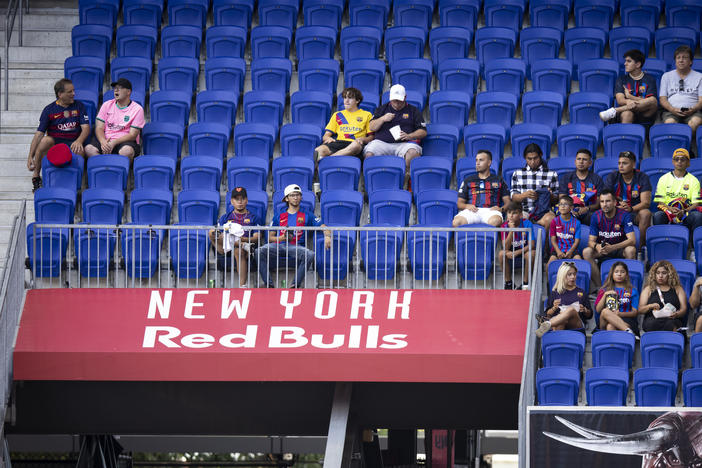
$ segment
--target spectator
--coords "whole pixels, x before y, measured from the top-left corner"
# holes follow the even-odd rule
[[[331,155],[357,155],[361,153],[364,145],[373,139],[369,129],[369,123],[373,117],[371,113],[358,107],[363,99],[362,93],[357,88],[345,88],[342,92],[344,109],[333,113],[326,127],[322,140],[322,144],[315,149],[315,160]]]
[[[506,231],[501,232],[501,235],[503,247],[499,254],[500,261],[502,268],[505,281],[504,289],[510,290],[515,288],[512,278],[513,266],[523,263],[526,258],[529,266],[534,265],[536,252],[535,247],[535,237],[532,232],[533,224],[528,220],[522,218],[522,209],[519,203],[511,202],[506,206],[507,221],[502,224],[502,228],[526,228],[531,230],[526,233],[522,232]],[[521,289],[529,289],[528,280],[528,274],[524,275],[525,277]]]
[[[693,136],[702,121],[702,74],[692,69],[693,52],[690,47],[683,45],[677,48],[674,53],[676,69],[663,74],[660,87],[660,104],[663,109],[662,120],[666,123],[686,123],[692,128]]]
[[[238,266],[239,282],[239,287],[247,287],[248,270],[250,254],[259,240],[260,233],[252,231],[243,231],[243,235],[237,238],[225,249],[225,239],[229,227],[231,223],[242,226],[249,226],[262,225],[265,221],[260,220],[247,209],[248,198],[246,189],[242,187],[235,187],[231,193],[231,199],[232,209],[220,217],[218,225],[225,228],[225,232],[220,232],[216,229],[210,229],[209,238],[217,253],[217,262],[222,269],[226,270],[231,267],[231,259],[234,259]],[[227,255],[229,251],[233,252]]]
[[[400,84],[395,84],[389,90],[389,102],[377,108],[369,125],[369,130],[374,133],[374,138],[365,148],[363,152],[366,158],[377,154],[384,155],[396,155],[405,159],[406,167],[406,176],[405,185],[407,185],[411,160],[422,154],[422,148],[419,143],[427,135],[426,124],[422,116],[422,112],[412,105],[406,102],[406,92],[404,86]]]
[[[680,282],[679,277],[674,267],[669,261],[662,260],[655,263],[650,269],[640,297],[640,302],[639,313],[645,313],[642,326],[644,331],[678,331],[683,325],[682,319],[687,313],[687,296]],[[654,317],[656,313],[664,315],[659,318]]]
[[[694,318],[694,332],[697,333],[702,332],[702,312],[698,308],[702,300],[702,277],[698,277],[695,282],[689,300],[690,309],[697,309]]]
[[[95,128],[95,135],[90,144],[86,146],[86,155],[90,157],[100,154],[119,154],[132,159],[140,154],[140,133],[145,123],[143,108],[137,103],[131,100],[132,85],[130,81],[125,78],[121,78],[111,83],[114,93],[114,98],[103,103],[98,113]]]
[[[617,208],[630,213],[632,219],[639,227],[641,239],[640,244],[645,246],[646,231],[651,222],[651,215],[650,207],[652,196],[652,187],[648,175],[636,169],[636,155],[630,151],[624,151],[619,154],[618,169],[607,175],[604,182],[604,187],[613,191],[617,200]]]
[[[608,121],[618,116],[621,123],[636,123],[651,126],[655,121],[658,109],[657,90],[655,77],[642,71],[645,60],[644,54],[635,48],[624,53],[624,66],[625,74],[619,76],[615,84],[614,92],[618,107],[612,107],[600,113],[600,118],[604,121]]]
[[[583,252],[583,256],[592,266],[592,278],[595,284],[599,283],[600,272],[597,262],[609,259],[617,259],[624,258],[633,260],[636,256],[636,240],[633,225],[630,214],[616,206],[616,200],[611,189],[604,189],[599,195],[601,209],[595,212],[591,220],[588,245]]]
[[[276,287],[270,276],[270,267],[277,268],[292,265],[296,266],[295,282],[288,287],[294,288],[303,286],[306,270],[314,260],[314,252],[306,248],[307,231],[301,230],[290,230],[282,229],[277,231],[269,231],[268,242],[258,250],[258,266],[259,272],[265,286],[271,288]],[[325,226],[314,214],[301,209],[302,193],[301,188],[295,184],[291,184],[285,187],[283,200],[287,205],[287,210],[277,214],[272,221],[271,226],[290,227],[301,226]],[[329,248],[331,244],[331,235],[330,231],[324,231],[325,248]]]
[[[566,261],[561,264],[557,273],[555,284],[550,292],[544,314],[536,317],[541,322],[535,333],[540,338],[549,330],[559,330],[584,328],[586,320],[591,318],[593,314],[589,299],[588,293],[576,285],[577,269],[573,262]]]
[[[672,155],[674,170],[661,176],[657,184],[654,200],[658,205],[659,211],[653,215],[653,224],[684,224],[692,233],[697,227],[702,226],[702,213],[696,209],[700,204],[700,183],[697,177],[686,171],[690,164],[689,152],[683,148],[677,148]]]
[[[599,291],[596,300],[596,322],[601,330],[617,330],[626,331],[638,335],[638,323],[637,319],[639,299],[639,292],[632,286],[627,265],[623,262],[619,261],[613,264],[602,287]]]
[[[476,173],[468,176],[464,179],[459,188],[457,204],[459,212],[453,219],[453,226],[457,227],[462,225],[484,223],[499,227],[503,222],[502,206],[508,204],[510,200],[507,188],[502,178],[489,172],[492,160],[492,153],[488,150],[479,150],[476,155]]]
[[[512,173],[511,192],[512,201],[521,203],[524,212],[524,216],[548,229],[552,220],[555,216],[551,209],[552,204],[556,202],[558,189],[558,176],[556,172],[549,170],[542,158],[543,152],[537,144],[531,143],[523,150],[527,165],[523,168]]]
[[[583,224],[589,224],[592,213],[599,209],[599,204],[597,194],[603,189],[603,182],[600,176],[593,172],[591,169],[593,161],[591,152],[587,149],[580,149],[576,154],[575,166],[576,170],[565,174],[559,179],[559,195],[569,195],[574,201],[573,215]]]
[[[87,112],[82,102],[75,100],[75,89],[71,80],[64,78],[57,81],[54,86],[54,90],[57,100],[46,106],[41,113],[39,125],[31,142],[27,162],[27,169],[33,173],[32,180],[33,192],[42,187],[41,170],[42,159],[53,145],[64,143],[69,146],[72,152],[81,156],[85,154],[83,145],[90,134],[90,126]]]
[[[549,263],[558,259],[565,259],[582,258],[578,253],[578,248],[580,243],[581,229],[581,223],[571,213],[573,206],[573,200],[570,196],[562,195],[559,200],[558,208],[559,210],[559,215],[555,217],[551,223],[549,231],[550,243],[552,248],[552,252],[548,262]]]

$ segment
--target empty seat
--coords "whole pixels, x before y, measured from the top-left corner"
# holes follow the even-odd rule
[[[243,100],[245,121],[253,123],[264,123],[275,126],[275,134],[281,124],[285,105],[285,94],[268,91],[250,91],[245,94]]]
[[[222,159],[218,157],[206,156],[195,156],[191,155],[182,159],[180,169],[182,190],[212,190],[219,191],[222,175]]]
[[[404,190],[378,190],[369,194],[369,204],[370,222],[375,225],[407,226],[409,222],[409,218],[412,206],[412,194]]]
[[[84,164],[84,158],[79,155],[72,153],[72,158],[69,164],[61,167],[57,167],[50,163],[45,155],[42,160],[41,173],[43,183],[43,187],[52,188],[62,188],[75,191],[81,189]]]
[[[683,259],[671,259],[670,261],[673,267],[678,274],[680,281],[682,287],[688,297],[691,295],[694,283],[697,276],[695,262]]]
[[[209,246],[208,232],[207,229],[199,229],[189,226],[184,226],[180,229],[173,229],[169,231],[169,254],[171,261],[171,266],[176,277],[189,279],[200,278],[204,272],[207,265],[207,250]],[[180,223],[174,226],[181,225]]]
[[[433,231],[430,226],[423,230],[409,231],[407,234],[407,248],[410,265],[415,280],[428,281],[430,287],[432,281],[438,281],[444,273],[446,260],[448,254],[449,242],[449,233],[445,232]],[[426,226],[418,224],[413,227],[421,228]]]
[[[525,8],[525,0],[486,0],[484,4],[485,25],[489,27],[501,27],[508,28],[516,32],[520,30],[522,25],[522,20]]]
[[[502,125],[505,129],[509,129],[514,123],[518,98],[519,97],[511,93],[499,92],[482,92],[477,95],[476,100],[476,114],[478,123],[492,123]]]
[[[594,367],[587,370],[585,377],[585,385],[588,405],[593,406],[625,406],[628,391],[629,377],[628,370],[623,369],[616,367]]]
[[[605,179],[608,175],[614,171],[618,171],[618,157],[603,157],[595,160],[594,167],[594,172],[602,178]]]
[[[105,63],[103,59],[95,57],[77,57],[73,56],[66,59],[64,63],[64,76],[72,81],[76,90],[85,90],[94,93],[101,93],[104,77],[105,67]]]
[[[520,46],[522,59],[530,69],[534,62],[544,59],[557,59],[562,41],[562,32],[551,27],[530,27],[522,30],[520,34]]]
[[[363,173],[366,191],[369,195],[377,190],[390,189],[397,190],[402,189],[405,173],[405,162],[403,158],[399,158],[395,156],[380,156],[376,155],[365,160],[363,166]]]
[[[651,127],[649,133],[649,140],[652,157],[671,158],[674,150],[681,147],[689,150],[691,146],[692,136],[692,130],[687,124],[679,123],[671,124],[659,124]]]
[[[358,190],[361,168],[361,163],[360,159],[354,156],[335,156],[333,157],[326,157],[319,161],[318,170],[320,185],[322,192],[333,189],[350,190]]]
[[[410,164],[410,172],[413,194],[416,196],[424,190],[439,189],[448,189],[450,183],[453,166],[453,160],[442,158],[422,157],[413,159]]]
[[[674,406],[677,389],[677,370],[665,368],[648,368],[644,367],[634,371],[634,387],[637,406]]]
[[[332,95],[336,95],[339,72],[339,61],[331,59],[308,59],[298,63],[298,85],[300,90],[326,92]]]
[[[156,48],[158,30],[152,27],[143,25],[124,25],[117,29],[116,38],[117,56],[122,57],[142,57],[153,61]]]
[[[611,57],[616,60],[621,60],[625,52],[632,49],[638,49],[647,57],[650,48],[651,38],[651,31],[643,27],[635,26],[624,26],[613,28],[609,33],[609,41],[611,53]]]
[[[163,229],[146,229],[130,228],[128,223],[123,230],[121,238],[122,252],[124,256],[126,274],[130,278],[151,278],[160,264],[159,259],[165,233]],[[172,199],[171,192],[167,192]]]
[[[513,154],[522,155],[525,148],[531,143],[537,143],[547,156],[550,152],[550,148],[552,144],[552,138],[553,132],[550,126],[536,123],[523,123],[514,125],[511,130],[510,135]]]
[[[83,222],[93,224],[121,224],[124,205],[124,191],[105,188],[90,188],[83,191],[82,196],[82,210]]]
[[[290,80],[292,73],[292,65],[289,59],[285,58],[259,58],[251,61],[251,71],[252,89],[262,91],[273,91],[286,94],[289,92],[290,84]]]
[[[585,335],[579,331],[569,330],[560,330],[558,331],[550,331],[543,335],[541,342],[542,355],[544,367],[560,366],[578,369],[582,366],[585,344]]]
[[[201,30],[205,28],[205,24],[210,1],[208,0],[169,0],[167,7],[169,25],[187,25],[197,27]]]
[[[171,211],[173,200],[173,195],[171,191],[167,190],[147,188],[139,188],[133,190],[130,195],[130,203],[131,223],[146,225],[144,224],[164,225],[170,223]]]
[[[43,187],[34,192],[34,204],[35,218],[38,223],[53,224],[72,224],[74,219],[75,206],[76,202],[76,191],[62,188]]]
[[[459,138],[459,133],[457,128],[448,124],[426,124],[427,136],[422,139],[422,154],[426,156],[438,156],[447,158],[451,160],[455,160]]]
[[[220,195],[218,191],[202,190],[184,190],[178,193],[178,218],[180,224],[189,224],[214,225],[217,219],[217,215],[219,211]]]
[[[106,26],[114,29],[118,13],[119,5],[119,1],[111,0],[102,1],[86,0],[79,0],[79,10],[80,24],[94,24]]]
[[[530,0],[529,5],[530,22],[532,26],[554,28],[561,31],[567,28],[568,19],[570,14],[570,10],[571,4],[570,0]]]
[[[513,57],[516,41],[516,34],[514,30],[503,27],[484,27],[477,30],[475,36],[475,45],[477,58],[482,66],[496,58],[508,58]]]
[[[146,25],[158,29],[160,28],[162,20],[163,0],[124,0],[123,5],[123,16],[124,24],[131,25]]]
[[[494,59],[485,64],[484,69],[484,75],[486,82],[486,91],[498,91],[511,93],[517,96],[521,95],[523,91],[526,74],[526,65],[521,59],[507,58],[502,59]]]
[[[692,407],[702,406],[702,369],[686,369],[682,375],[682,392],[685,406]]]
[[[617,367],[621,369],[627,370],[631,368],[635,344],[635,337],[632,333],[616,330],[602,330],[592,334],[591,348],[592,352],[593,366],[598,367],[604,366],[611,367]]]
[[[429,35],[429,43],[432,60],[435,70],[445,61],[451,59],[464,59],[468,57],[472,36],[472,32],[461,27],[442,26],[432,29]]]
[[[545,91],[531,91],[523,94],[522,99],[522,111],[524,122],[531,123],[541,123],[549,126],[554,129],[560,125],[562,112],[563,112],[564,96],[557,92]]]
[[[235,26],[223,26],[212,26],[206,30],[206,51],[208,59],[221,57],[238,58],[243,58],[247,39],[247,30],[243,28]]]
[[[431,120],[432,123],[450,124],[456,126],[460,134],[467,123],[471,107],[472,95],[465,92],[457,91],[446,91],[440,90],[432,93],[429,98],[429,105]]]
[[[702,334],[698,333],[694,333],[690,338],[690,351],[691,363],[693,368],[702,368]]]
[[[375,0],[363,0],[349,3],[349,22],[351,26],[365,26],[374,27],[382,31],[386,28],[390,5],[390,1],[386,0],[379,1]]]
[[[212,9],[214,24],[216,26],[224,25],[225,26],[237,26],[242,28],[247,31],[250,27],[254,4],[254,0],[212,0]]]
[[[585,124],[595,126],[599,129],[603,128],[603,123],[599,116],[600,112],[605,110],[610,107],[610,99],[607,94],[596,92],[578,92],[569,95],[568,106],[571,123]]]
[[[693,233],[693,245],[695,253],[696,259],[701,259],[697,261],[697,268],[698,274],[702,274],[702,229],[696,228]]]
[[[296,54],[299,61],[311,59],[319,59],[323,58],[330,59],[334,58],[334,52],[336,45],[336,37],[338,29],[335,29],[327,25],[316,25],[310,26],[306,25],[296,29],[295,36]]]
[[[265,26],[261,25],[251,29],[250,37],[251,43],[251,53],[253,59],[260,58],[288,58],[290,50],[292,35],[291,29],[279,26]]]
[[[116,57],[111,64],[111,78],[112,82],[116,82],[119,78],[126,78],[131,82],[134,94],[145,95],[149,92],[152,70],[152,60],[141,57]]]
[[[231,91],[207,90],[199,93],[196,98],[196,109],[197,117],[199,122],[217,123],[229,128],[234,124],[237,109],[238,93]]]
[[[652,32],[656,30],[658,26],[661,8],[661,2],[658,0],[621,0],[620,7],[620,16],[622,26],[633,26],[642,27]],[[643,51],[645,55],[647,51]]]
[[[480,65],[478,61],[474,59],[464,59],[449,59],[438,64],[438,75],[440,90],[467,91],[475,94],[477,91],[477,87],[480,77]]]
[[[242,156],[238,155],[227,160],[227,174],[228,186],[230,190],[238,186],[253,190],[265,190],[268,176],[268,169],[269,167],[268,160],[252,156]]]
[[[378,59],[380,47],[382,40],[384,29],[380,29],[370,26],[349,26],[342,29],[340,35],[340,39],[341,57],[344,62],[357,59]]]
[[[481,9],[481,4],[480,0],[444,0],[438,4],[440,24],[442,26],[448,26],[459,27],[471,30],[476,30],[478,14]]]
[[[665,61],[659,58],[647,58],[642,70],[648,74],[653,76],[656,81],[657,88],[659,88],[662,75],[666,72],[669,68]]]
[[[427,59],[401,59],[391,63],[390,67],[391,75],[393,84],[402,84],[408,92],[413,91],[421,93],[421,101],[425,102],[427,96],[432,82],[432,63]]]
[[[626,151],[630,151],[637,155],[637,159],[641,158],[645,141],[645,136],[646,130],[642,125],[636,124],[609,124],[603,128],[603,145],[606,158],[617,158],[620,153]]]
[[[74,56],[81,56],[86,57],[88,56],[100,58],[104,60],[108,60],[112,39],[112,29],[106,26],[94,24],[81,24],[73,27],[71,31],[72,52]]]
[[[702,23],[702,6],[695,0],[668,0],[665,4],[666,25],[674,27],[686,27],[699,31]]]
[[[655,192],[657,187],[657,183],[661,176],[667,172],[672,171],[673,169],[672,159],[664,158],[647,158],[642,160],[640,165],[641,171],[649,176],[652,188],[652,196],[655,196]]]
[[[342,281],[346,279],[350,270],[352,256],[355,250],[356,238],[355,232],[351,231],[333,231],[330,239],[331,241],[330,248],[325,248],[325,241],[324,236],[316,236],[315,241],[315,261],[317,273],[322,280],[338,281]],[[359,194],[356,192],[349,192],[352,194]]]
[[[616,0],[584,0],[574,3],[573,9],[576,27],[585,27],[598,28],[604,31],[609,31],[612,26],[612,22],[615,10]]]
[[[314,177],[314,172],[315,166],[314,161],[309,158],[303,157],[290,156],[273,159],[272,167],[273,180],[275,190],[282,190],[287,186],[291,184],[297,184],[302,188],[308,190],[312,190],[312,181]]]
[[[275,128],[271,125],[263,123],[243,123],[236,125],[234,131],[234,151],[237,156],[257,157],[262,159],[267,162],[272,156],[276,137]]]
[[[504,159],[502,165],[502,175],[503,179],[508,187],[509,189],[511,186],[512,174],[517,170],[526,167],[526,160],[520,155],[513,155],[512,157]]]
[[[171,25],[163,28],[161,32],[161,51],[162,57],[190,57],[199,58],[202,36],[202,28],[198,28],[193,26],[185,26]]]
[[[88,158],[87,167],[88,187],[93,188],[100,188],[118,190],[126,190],[130,164],[130,159],[126,156],[115,154],[104,154]]]
[[[116,231],[113,229],[95,228],[79,228],[74,230],[73,234],[74,244],[74,250],[79,272],[82,277],[98,277],[103,278],[108,275],[108,271],[113,262],[113,258],[117,239]]]
[[[698,41],[699,23],[696,29],[684,27],[668,27],[655,30],[656,57],[665,61],[669,67],[674,67],[674,51],[680,46],[686,45],[694,51]]]
[[[168,90],[183,91],[193,93],[195,92],[199,73],[199,63],[198,59],[191,57],[165,57],[159,60],[158,69],[159,89],[164,90]]]
[[[689,231],[687,227],[682,225],[652,225],[647,231],[646,239],[648,259],[651,264],[660,260],[681,259],[685,259],[689,240]]]
[[[417,216],[418,224],[425,226],[449,226],[457,211],[456,205],[457,195],[457,191],[446,189],[428,189],[416,194]]]
[[[605,93],[612,96],[615,82],[619,73],[619,66],[617,61],[609,59],[591,59],[584,61],[580,61],[578,71],[579,90],[587,92],[590,91]]]
[[[175,123],[157,122],[149,122],[144,127],[142,131],[143,147],[143,154],[164,155],[176,160],[180,157],[184,134],[184,130],[183,126]]]
[[[143,155],[133,161],[134,184],[135,189],[142,188],[146,188],[164,190],[172,190],[175,171],[175,160],[169,157],[153,155]]]
[[[471,281],[486,280],[493,269],[495,247],[497,242],[497,233],[484,231],[471,231],[465,232],[459,231],[455,233],[457,263],[458,269],[463,279]],[[481,224],[474,224],[469,227],[478,228],[489,228],[491,225]]]
[[[362,262],[368,279],[373,280],[393,280],[397,269],[398,263],[402,249],[404,236],[401,231],[393,230],[379,230],[375,231],[360,231],[360,246]],[[394,226],[381,224],[377,227],[387,227],[391,228]],[[365,227],[371,227],[375,225],[370,224]],[[409,197],[411,201],[411,195]]]
[[[190,113],[190,107],[192,95],[186,92],[171,90],[172,91],[160,90],[151,94],[149,103],[151,120],[153,122],[162,122],[177,123],[184,126],[188,124]]]
[[[331,114],[332,104],[332,100],[331,95],[320,91],[298,91],[293,93],[290,99],[290,110],[293,123],[305,124],[309,124],[317,126],[321,129],[326,125]]]
[[[344,64],[344,79],[346,87],[354,87],[362,91],[364,95],[368,92],[379,96],[383,87],[385,76],[385,64],[382,60],[360,59],[356,59]]]
[[[291,123],[282,126],[280,130],[280,147],[282,156],[304,156],[309,158],[313,158],[315,148],[321,144],[321,135],[322,131],[318,126],[307,124],[300,124]]]
[[[596,155],[599,144],[599,134],[598,129],[590,125],[574,124],[566,124],[558,127],[557,132],[557,140],[559,157],[576,155],[579,150],[584,148],[590,151],[592,155]]]
[[[607,33],[603,30],[596,27],[579,27],[566,30],[564,36],[564,41],[566,56],[573,66],[573,70],[577,73],[580,62],[585,60],[602,58],[604,54],[604,49],[607,42]]]
[[[567,367],[546,367],[538,370],[536,374],[536,382],[539,405],[546,406],[550,405],[561,406],[570,406],[577,405],[580,382],[580,370]]]
[[[557,92],[565,96],[569,93],[571,88],[572,66],[569,61],[562,59],[542,59],[533,63],[531,67],[531,77],[533,90],[538,91],[546,91]]]
[[[284,27],[292,31],[296,27],[299,5],[299,0],[259,0],[258,7],[259,21],[261,25],[270,26],[277,26]]]
[[[205,81],[207,90],[218,90],[234,92],[238,94],[243,90],[243,86],[246,66],[244,60],[240,58],[209,58],[205,63]]]
[[[504,148],[507,136],[507,132],[504,126],[498,124],[486,123],[479,123],[466,126],[463,132],[466,158],[473,158],[479,150],[488,149],[492,154],[493,163],[499,164],[504,152]]]
[[[218,123],[200,122],[191,124],[188,128],[188,141],[189,153],[192,155],[201,155],[222,158],[226,155],[229,143],[230,128]]]
[[[435,2],[432,0],[394,0],[393,5],[394,26],[413,26],[422,28],[426,31],[431,28],[432,19]]]
[[[324,191],[321,196],[321,208],[322,220],[326,225],[341,226],[358,226],[360,221],[360,217],[363,206],[363,194],[357,191],[347,190],[335,190]]]
[[[395,26],[386,29],[384,38],[386,57],[390,64],[397,60],[407,58],[422,58],[425,46],[426,33],[423,29],[412,26]]]
[[[342,15],[344,10],[345,0],[305,0],[302,5],[304,22],[305,26],[330,26],[337,31],[340,29]]]

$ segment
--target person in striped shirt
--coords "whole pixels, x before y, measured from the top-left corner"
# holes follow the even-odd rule
[[[497,227],[501,225],[503,221],[502,207],[510,202],[509,192],[502,178],[489,172],[492,161],[492,153],[488,150],[479,150],[476,155],[476,174],[471,174],[464,179],[458,191],[457,205],[459,212],[453,219],[453,227],[469,224],[485,223]]]
[[[568,195],[561,196],[558,204],[559,214],[551,223],[549,235],[552,251],[548,263],[560,259],[582,259],[577,250],[580,244],[581,226],[580,221],[571,214],[574,204],[573,199]]]

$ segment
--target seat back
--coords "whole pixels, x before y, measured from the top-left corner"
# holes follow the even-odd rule
[[[591,346],[593,362],[594,367],[608,366],[621,368],[627,370],[631,368],[635,344],[635,337],[632,333],[616,330],[601,330],[592,334]]]
[[[674,406],[677,389],[677,370],[665,368],[649,368],[643,367],[638,369],[634,373],[634,387],[637,406]]]
[[[164,225],[170,223],[171,211],[173,200],[173,195],[171,191],[148,188],[142,188],[131,191],[130,198],[131,222],[138,224],[145,224]]]
[[[684,336],[678,332],[666,331],[651,331],[642,335],[641,340],[641,347],[642,363],[644,367],[660,367],[678,370],[682,364],[682,355],[684,347]]]
[[[541,345],[543,361],[544,367],[563,366],[576,369],[580,369],[582,365],[585,343],[585,335],[578,331],[566,330],[548,332],[542,336]]]
[[[114,225],[121,224],[124,204],[124,192],[120,190],[109,189],[105,188],[90,188],[83,191],[82,196],[82,214],[84,222],[94,224],[110,224]]]
[[[322,193],[321,200],[321,210],[323,222],[328,225],[341,226],[358,226],[360,222],[360,217],[363,204],[363,196],[359,191],[341,190],[328,190]]]
[[[538,370],[536,374],[536,382],[539,405],[545,406],[549,405],[566,406],[577,405],[578,394],[580,382],[580,370],[567,367],[545,367]]]
[[[379,190],[369,194],[369,206],[370,220],[371,224],[399,226],[404,226],[408,225],[412,204],[412,197],[411,193],[404,190]]]
[[[629,380],[628,370],[615,367],[594,367],[587,370],[585,377],[585,382],[588,405],[593,406],[624,406],[626,402]]]

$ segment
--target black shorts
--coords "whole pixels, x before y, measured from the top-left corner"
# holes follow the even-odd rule
[[[620,249],[606,255],[596,258],[600,265],[601,264],[605,261],[610,259],[615,260],[624,260],[624,249]]]
[[[340,140],[336,140],[332,142],[324,145],[330,150],[330,154],[333,154],[345,148],[351,144],[353,140],[346,140],[348,141]]]
[[[54,140],[54,144],[65,144],[70,147],[75,140],[54,137],[50,137]]]
[[[129,141],[120,144],[113,148],[113,152],[110,154],[119,154],[120,149],[126,146],[132,147],[134,151],[134,157],[140,156],[141,152],[141,146],[134,141]],[[99,153],[104,154],[100,142],[94,136],[89,144],[93,146],[98,149]]]

